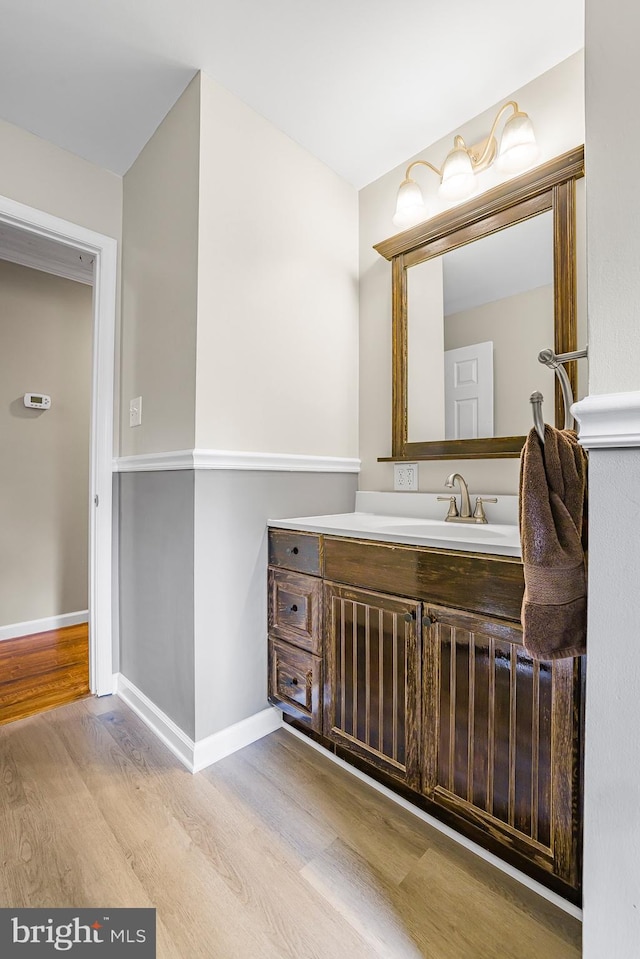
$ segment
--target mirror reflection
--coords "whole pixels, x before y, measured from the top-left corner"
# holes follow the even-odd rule
[[[554,373],[537,362],[538,352],[554,344],[553,213],[548,211],[408,268],[407,274],[408,320],[408,442],[523,435],[532,427],[529,394],[538,389],[545,395],[548,417],[553,415]]]

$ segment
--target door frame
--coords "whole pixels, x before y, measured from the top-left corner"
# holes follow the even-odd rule
[[[117,289],[117,240],[0,195],[0,222],[73,247],[94,257],[93,315],[89,507],[89,655],[90,690],[99,696],[113,694],[112,633],[112,520],[113,506],[112,481],[113,463],[115,344]]]

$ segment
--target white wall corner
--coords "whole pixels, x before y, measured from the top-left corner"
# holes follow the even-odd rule
[[[202,740],[195,742],[151,700],[123,675],[114,673],[113,691],[132,709],[147,726],[184,765],[192,773],[196,773],[279,728],[282,724],[282,712],[274,707],[269,707]]]
[[[579,425],[579,442],[585,449],[640,447],[640,391],[629,392],[588,396],[573,405],[571,411]]]
[[[193,772],[197,772],[269,734],[279,728],[282,724],[282,712],[274,707],[268,707],[259,712],[195,743]]]

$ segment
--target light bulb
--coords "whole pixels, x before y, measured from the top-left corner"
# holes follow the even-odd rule
[[[523,171],[534,165],[540,156],[540,150],[537,144],[531,121],[526,113],[517,112],[507,121],[502,135],[499,154],[496,160],[496,167],[501,171],[507,173],[515,173]]]
[[[443,167],[442,178],[438,194],[446,200],[461,200],[470,196],[475,188],[475,176],[470,158],[466,150],[462,147],[456,147],[448,154]]]
[[[427,218],[429,214],[420,186],[413,180],[408,178],[403,181],[398,190],[396,207],[396,211],[392,219],[395,226],[403,229]]]

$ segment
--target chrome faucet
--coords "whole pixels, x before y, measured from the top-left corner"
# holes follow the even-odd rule
[[[461,494],[461,500],[459,514],[459,519],[467,519],[471,518],[471,510],[468,486],[462,475],[456,472],[449,475],[444,484],[447,488],[454,489],[456,480],[458,481]]]
[[[449,511],[444,521],[451,522],[474,523],[488,523],[483,504],[486,502],[497,503],[497,498],[476,497],[475,509],[472,516],[468,486],[462,475],[456,472],[449,475],[444,484],[447,488],[454,489],[456,481],[459,485],[461,497],[460,502],[460,511],[458,509],[455,495],[448,497],[438,497],[438,501],[449,501]]]

